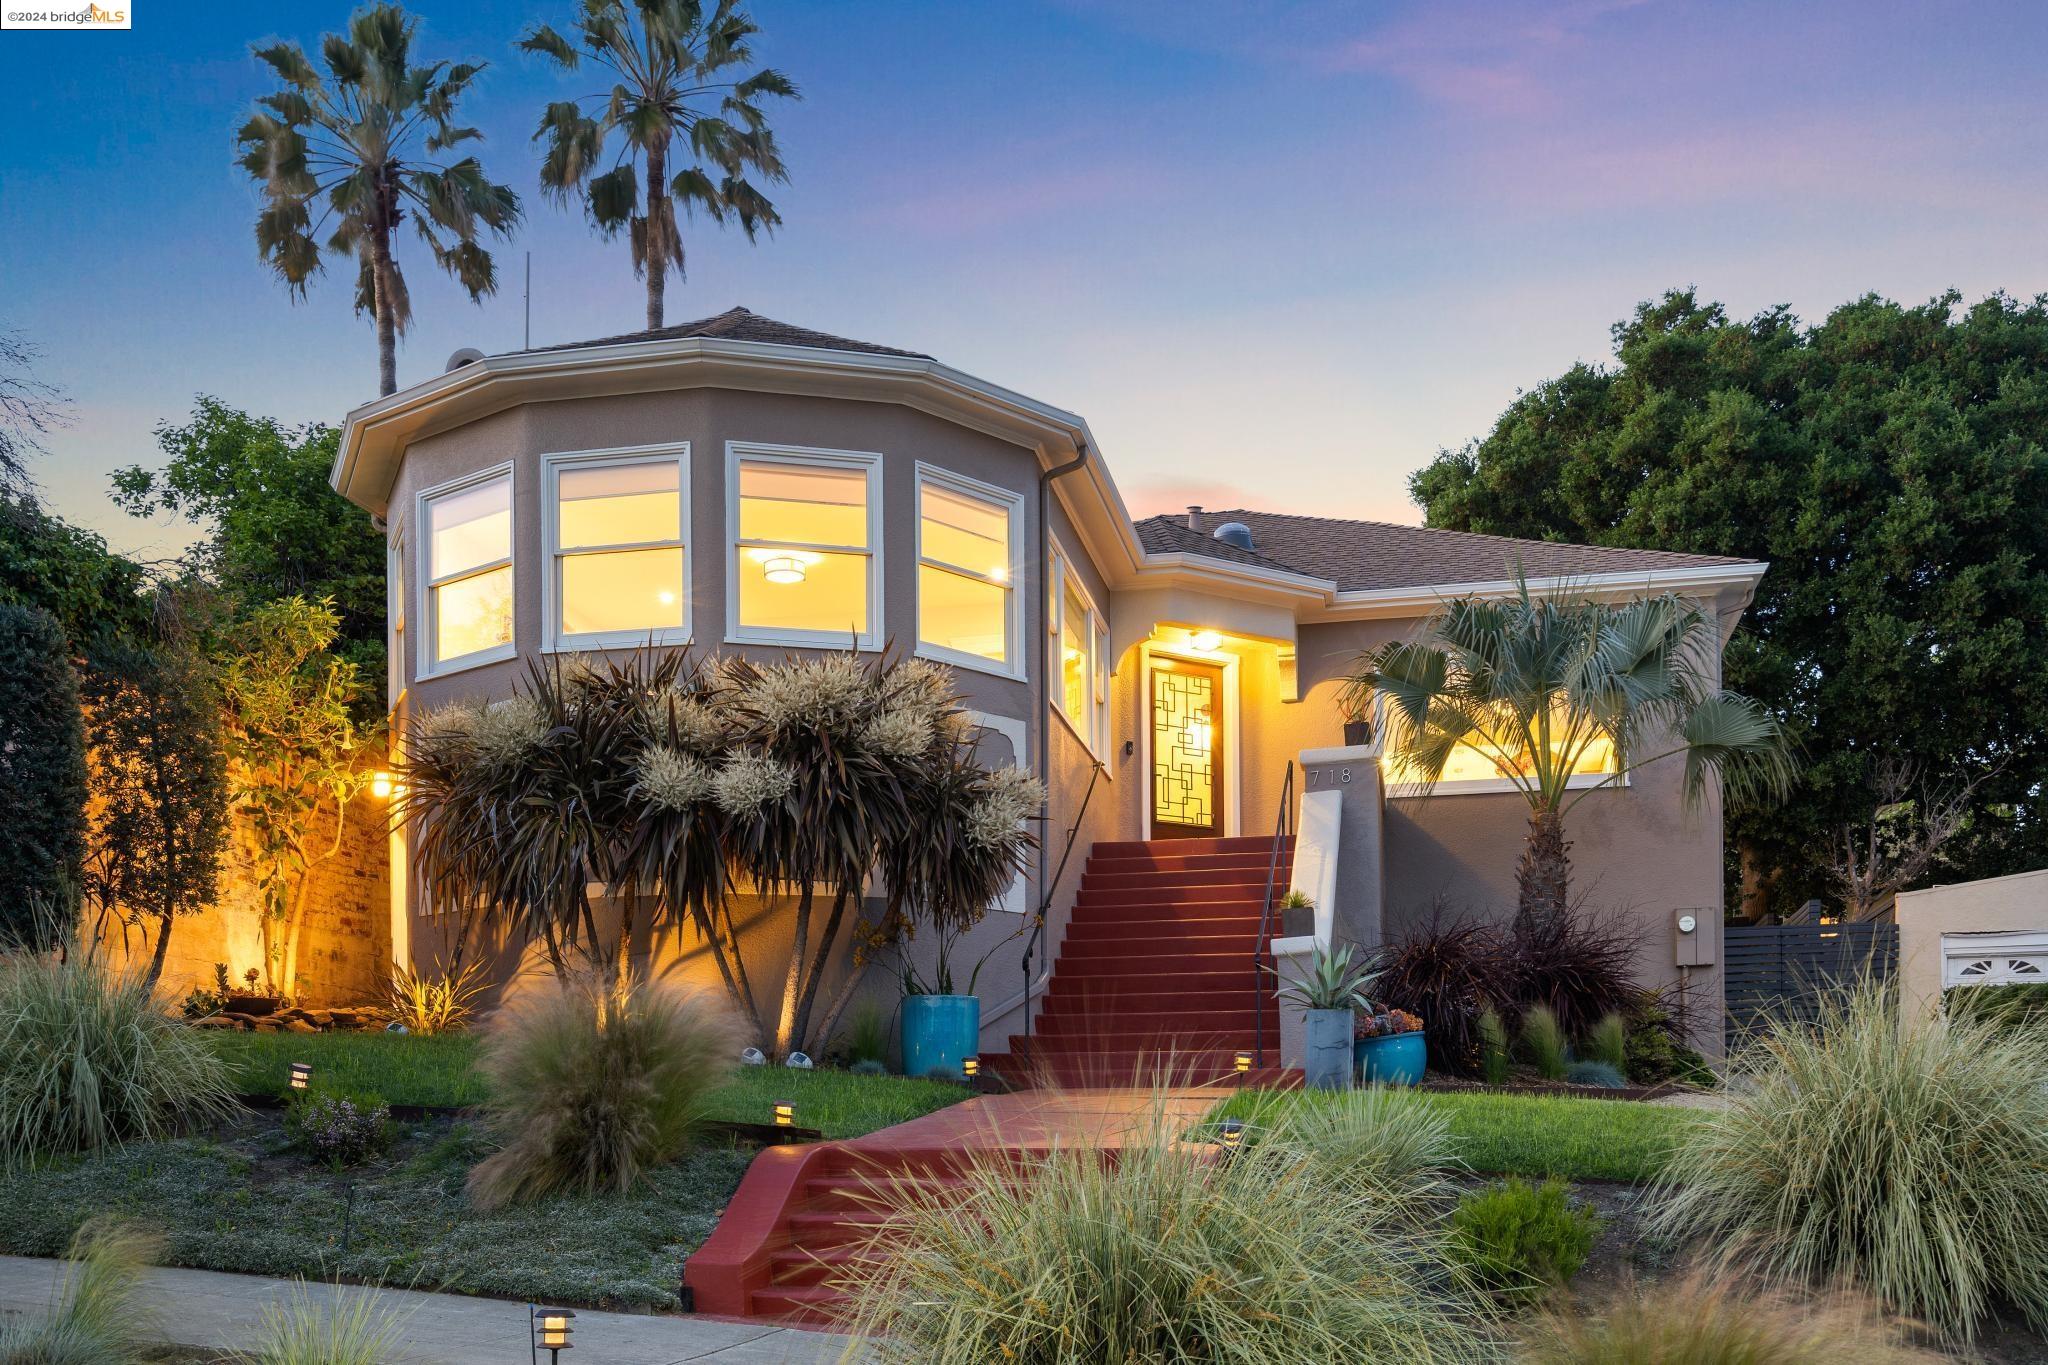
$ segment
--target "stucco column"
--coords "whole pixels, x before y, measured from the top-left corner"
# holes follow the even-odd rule
[[[1377,950],[1384,936],[1384,793],[1375,749],[1355,746],[1306,750],[1300,756],[1297,834],[1291,888],[1303,891],[1316,902],[1314,933],[1274,941],[1275,960],[1284,983],[1307,970],[1316,947],[1354,945],[1361,955]],[[1298,1004],[1281,1002],[1281,1064],[1299,1068],[1304,1057],[1304,1016]]]

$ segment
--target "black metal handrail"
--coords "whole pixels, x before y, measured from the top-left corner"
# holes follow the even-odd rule
[[[1293,812],[1295,780],[1295,762],[1290,759],[1287,763],[1269,859],[1268,875],[1258,935],[1253,948],[1255,1035],[1256,1066],[1265,1066],[1264,1022],[1266,1017],[1262,999],[1270,976],[1277,979],[1277,969],[1271,954],[1271,918],[1274,907],[1278,865],[1283,842],[1294,833]]]
[[[1022,959],[1023,975],[1024,1038],[1030,1038],[1032,1029],[1031,990],[1033,957],[1043,940],[1047,914],[1070,857],[1098,781],[1106,769],[1100,760],[1094,762],[1090,780],[1073,824],[1068,830],[1058,864],[1042,890],[1042,897]]]

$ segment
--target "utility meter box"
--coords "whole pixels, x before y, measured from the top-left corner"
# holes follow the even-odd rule
[[[1674,948],[1674,965],[1682,967],[1710,966],[1714,964],[1714,950],[1707,916],[1710,912],[1703,907],[1679,908],[1672,912],[1672,927]]]

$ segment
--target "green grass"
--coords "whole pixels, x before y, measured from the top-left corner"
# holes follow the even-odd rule
[[[1458,1155],[1474,1171],[1493,1174],[1648,1182],[1660,1173],[1668,1157],[1700,1120],[1695,1112],[1671,1106],[1565,1097],[1446,1092],[1416,1092],[1402,1095],[1404,1102],[1433,1107],[1447,1117]],[[1240,1117],[1256,1127],[1271,1106],[1322,1102],[1316,1093],[1249,1091],[1231,1097],[1208,1116],[1208,1121]]]
[[[456,1107],[477,1104],[483,1097],[483,1081],[475,1066],[479,1039],[473,1034],[419,1036],[372,1033],[279,1034],[215,1032],[207,1037],[232,1068],[234,1089],[244,1093],[283,1093],[291,1061],[311,1063],[316,1081],[351,1093],[374,1094],[391,1104]],[[717,1121],[767,1123],[778,1100],[795,1104],[798,1126],[820,1130],[829,1139],[856,1137],[948,1106],[970,1097],[965,1087],[920,1079],[858,1075],[837,1071],[795,1071],[779,1068],[737,1068],[731,1081],[713,1094],[708,1117]]]

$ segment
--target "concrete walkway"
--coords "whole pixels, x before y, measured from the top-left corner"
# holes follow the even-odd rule
[[[846,1358],[849,1338],[763,1323],[741,1323],[693,1317],[625,1314],[578,1309],[568,1365],[680,1365],[684,1362],[715,1362],[719,1365],[817,1365]],[[374,1292],[381,1304],[406,1317],[401,1336],[403,1365],[522,1365],[530,1359],[527,1307],[522,1303],[410,1290],[343,1291]],[[145,1271],[145,1298],[165,1343],[212,1350],[250,1347],[267,1305],[288,1303],[295,1287],[293,1281],[188,1269],[162,1268]],[[56,1298],[65,1265],[62,1261],[0,1256],[0,1314],[42,1314]],[[337,1292],[330,1284],[310,1283],[303,1292],[318,1304]]]

